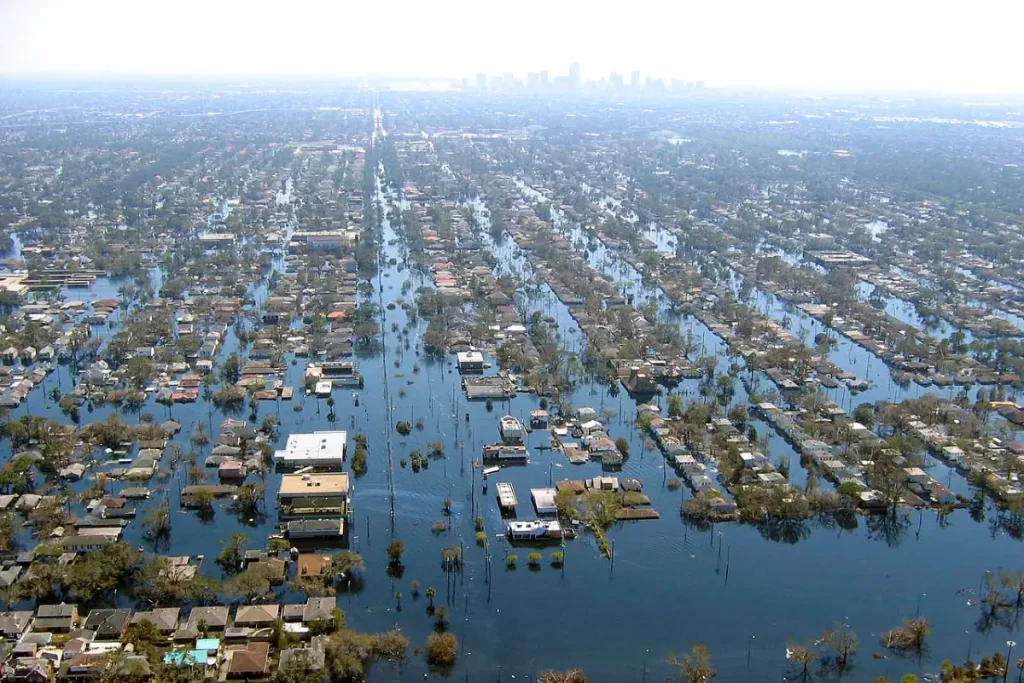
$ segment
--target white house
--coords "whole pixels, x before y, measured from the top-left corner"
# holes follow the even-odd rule
[[[296,469],[306,467],[315,467],[320,469],[341,470],[346,454],[347,432],[342,430],[335,431],[319,431],[311,433],[295,433],[290,435],[285,448],[274,452],[273,459],[275,463],[287,469]]]

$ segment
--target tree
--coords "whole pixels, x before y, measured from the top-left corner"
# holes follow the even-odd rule
[[[0,514],[0,552],[10,552],[15,546],[16,541],[15,518],[13,513],[6,512]]]
[[[29,518],[36,527],[37,532],[40,538],[47,538],[56,530],[70,524],[71,518],[65,508],[64,500],[54,497],[44,497],[29,514]]]
[[[392,565],[400,565],[405,549],[404,543],[400,539],[395,539],[387,546],[387,554]]]
[[[426,645],[427,661],[431,666],[443,669],[448,669],[454,666],[458,652],[458,642],[456,636],[450,632],[444,632],[442,633],[433,633],[428,636]]]
[[[588,680],[582,669],[572,669],[564,671],[545,671],[539,674],[537,679],[537,683],[587,683]]]
[[[425,591],[425,596],[428,600],[428,610],[433,610],[434,606],[433,602],[436,595],[436,589],[433,587],[428,587]]]
[[[146,659],[138,656],[129,656],[122,648],[117,648],[108,652],[104,657],[104,665],[97,678],[98,683],[141,683],[150,679],[150,668]]]
[[[229,384],[234,384],[238,382],[240,377],[240,361],[237,353],[232,352],[221,366],[220,373],[222,381]]]
[[[215,561],[227,572],[236,572],[240,569],[243,553],[243,548],[248,539],[247,535],[243,533],[235,533],[225,541],[224,546]]]
[[[809,669],[818,658],[817,652],[813,648],[813,643],[807,644],[802,644],[791,640],[787,646],[787,658],[793,661],[796,666],[800,671],[801,679],[806,680],[809,674]]]
[[[323,683],[325,678],[323,670],[316,667],[307,654],[308,650],[299,650],[296,654],[279,666],[275,680],[291,683]]]
[[[841,672],[848,668],[849,660],[856,652],[858,644],[857,634],[847,625],[837,623],[834,627],[826,629],[821,639],[835,654],[836,667]]]
[[[914,618],[904,618],[903,625],[883,633],[881,641],[886,648],[896,650],[921,652],[931,629],[929,622],[923,616]]]
[[[237,489],[235,498],[232,503],[232,507],[240,513],[254,517],[260,515],[265,492],[265,485],[261,483],[244,483]]]
[[[690,653],[686,654],[682,660],[670,655],[669,663],[679,669],[682,679],[687,683],[705,683],[715,678],[718,674],[712,666],[710,653],[706,645],[702,643],[697,643],[691,647]]]
[[[204,487],[198,489],[191,497],[191,501],[193,506],[200,511],[201,515],[211,513],[213,509],[213,505],[214,497],[212,491]]]
[[[160,538],[164,538],[170,534],[171,526],[171,515],[168,503],[165,498],[157,507],[147,512],[143,519],[144,536],[148,539],[152,540]]]
[[[351,469],[356,476],[362,476],[368,471],[367,456],[367,449],[365,445],[357,442],[351,464]]]
[[[869,428],[873,426],[875,419],[875,413],[872,405],[868,403],[862,403],[856,407],[853,413],[854,420]]]
[[[265,597],[270,593],[271,586],[267,573],[264,569],[253,566],[238,574],[232,579],[229,588],[234,594],[249,602],[253,602]]]
[[[619,437],[615,442],[615,445],[622,455],[625,456],[629,454],[630,445],[628,440],[623,437]]]
[[[135,652],[145,656],[150,660],[155,655],[158,647],[166,642],[166,638],[162,635],[154,624],[146,619],[140,622],[132,623],[126,628],[123,642],[132,644]]]
[[[134,570],[138,556],[133,548],[122,542],[107,543],[103,548],[85,554],[83,558],[73,563],[68,569],[64,584],[66,589],[83,601],[88,602],[108,594],[124,582]]]
[[[144,356],[134,356],[128,363],[126,367],[126,376],[131,382],[133,387],[140,390],[146,387],[152,376],[153,372],[153,366],[149,359]]]
[[[337,575],[347,579],[351,579],[356,574],[365,569],[365,562],[361,555],[357,552],[349,550],[343,550],[336,554],[332,558],[332,565]]]
[[[684,404],[683,397],[678,394],[673,394],[669,396],[668,410],[670,417],[679,417],[683,415],[684,411]]]
[[[331,635],[326,648],[326,669],[331,681],[360,681],[364,679],[366,665],[377,659],[385,658],[395,661],[402,661],[409,646],[409,640],[397,630],[375,635],[361,633],[348,629],[342,629]]]

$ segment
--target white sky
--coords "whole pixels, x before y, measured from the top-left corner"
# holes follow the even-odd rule
[[[569,62],[580,61],[585,80],[638,69],[645,75],[706,80],[707,85],[824,90],[935,91],[970,93],[1024,93],[1024,57],[1018,44],[1024,25],[1024,0],[617,0],[530,0],[478,1],[382,0],[375,2],[274,0],[0,0],[0,73],[4,74],[319,75],[357,76],[367,74],[430,77],[473,77],[478,70],[493,75],[510,71],[522,78],[527,72],[548,69],[552,78],[567,72]]]

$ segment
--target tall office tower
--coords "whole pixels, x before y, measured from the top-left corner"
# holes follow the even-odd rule
[[[640,71],[633,71],[631,74],[631,79],[630,83],[632,89],[637,90],[641,87],[640,75]]]
[[[476,83],[477,89],[482,90],[486,89],[487,85],[487,78],[486,74],[481,72],[476,75]]]
[[[569,82],[571,87],[578,87],[581,82],[581,71],[579,62],[575,62],[569,65]]]
[[[545,88],[549,82],[549,76],[547,70],[542,70],[540,73],[540,85]]]
[[[620,73],[616,72],[612,72],[609,81],[612,88],[617,89],[621,89],[624,84],[623,77]]]

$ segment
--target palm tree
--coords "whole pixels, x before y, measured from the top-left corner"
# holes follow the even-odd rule
[[[428,610],[433,610],[434,606],[433,602],[436,595],[436,589],[432,587],[428,587],[425,591],[425,596],[428,600]]]

